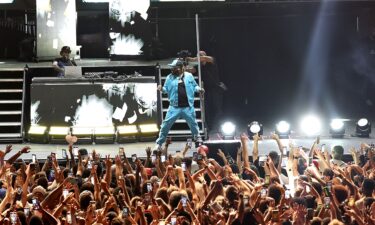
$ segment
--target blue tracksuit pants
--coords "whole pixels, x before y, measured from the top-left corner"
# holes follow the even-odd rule
[[[169,131],[176,120],[181,118],[186,120],[187,123],[192,133],[192,135],[194,139],[199,136],[199,129],[198,125],[196,121],[196,116],[194,107],[184,107],[178,108],[180,107],[169,106],[166,116],[161,125],[160,134],[159,132],[159,137],[156,141],[157,145],[162,145],[165,141],[167,137]]]

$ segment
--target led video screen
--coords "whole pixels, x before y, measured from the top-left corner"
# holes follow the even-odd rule
[[[61,48],[66,45],[71,47],[71,49],[76,50],[76,5],[75,0],[63,0],[59,1],[53,0],[36,0],[37,24],[37,57],[40,59],[52,59],[58,56]],[[76,54],[73,50],[72,54]]]
[[[110,32],[109,34],[111,43],[110,44],[110,55],[113,56],[125,55],[130,56],[136,56],[144,54],[144,48],[152,39],[151,27],[148,20],[148,12],[150,5],[150,0],[113,0],[109,2],[109,22]]]
[[[157,96],[156,83],[68,83],[52,84],[40,83],[31,84],[31,109],[30,113],[31,125],[54,126],[104,127],[104,126],[153,123],[158,123],[157,108]]]

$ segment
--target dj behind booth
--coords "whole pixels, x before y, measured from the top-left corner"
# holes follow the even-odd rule
[[[70,58],[70,56],[71,50],[69,46],[64,46],[61,48],[60,55],[61,57],[54,60],[52,65],[57,74],[57,77],[72,76],[77,75],[75,76],[82,75],[82,72],[81,67],[77,67],[77,65],[75,61]]]
[[[102,129],[113,130],[115,135],[119,127],[135,127],[135,130],[139,130],[141,125],[150,125],[154,127],[157,134],[160,117],[157,108],[158,104],[157,84],[154,77],[144,77],[139,74],[127,75],[120,75],[116,72],[91,72],[82,74],[80,67],[74,66],[64,66],[64,70],[65,76],[53,77],[33,77],[30,90],[30,126],[46,127],[47,132],[54,127],[67,127],[74,133],[74,128],[84,128],[94,132]]]

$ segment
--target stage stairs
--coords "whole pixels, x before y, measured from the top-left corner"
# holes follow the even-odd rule
[[[2,68],[0,71],[0,143],[13,143],[22,142],[23,118],[23,104],[25,83],[24,82],[24,69],[16,69],[14,68],[10,69]]]

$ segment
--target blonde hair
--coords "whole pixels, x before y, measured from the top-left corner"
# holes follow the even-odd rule
[[[336,219],[332,220],[329,224],[330,225],[345,225],[345,224]]]

